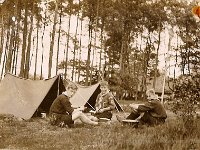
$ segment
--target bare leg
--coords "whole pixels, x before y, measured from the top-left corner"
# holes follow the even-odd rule
[[[98,125],[98,122],[93,121],[89,119],[86,115],[79,111],[77,111],[72,114],[72,119],[73,121],[77,119],[79,119],[84,123],[94,125]]]
[[[97,122],[98,122],[99,119],[97,117],[93,116],[87,116],[91,119],[90,120]]]

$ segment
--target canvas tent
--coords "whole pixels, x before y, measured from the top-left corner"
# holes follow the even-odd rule
[[[96,101],[96,99],[98,95],[101,91],[100,90],[100,84],[98,83],[95,84],[90,86],[85,86],[77,85],[78,87],[78,89],[75,95],[71,98],[70,102],[71,102],[73,107],[79,107],[84,106],[89,108],[93,110],[94,110],[95,105]],[[116,99],[114,99],[116,107],[116,108],[118,111],[122,111],[123,110],[121,106],[119,104]]]
[[[39,113],[43,111],[47,113],[49,112],[49,109],[55,98],[64,91],[65,91],[65,87],[62,80],[61,75],[56,76],[52,78],[43,80],[33,80],[21,78],[15,76],[10,74],[6,74],[4,78],[0,84],[0,114],[11,114],[18,117],[25,119],[29,119],[35,114],[39,111]],[[99,82],[97,84],[90,86],[84,86],[78,85],[78,90],[71,100],[72,106],[77,107],[85,106],[89,108],[94,108],[97,96],[100,92]],[[122,110],[122,109],[116,100],[115,101],[118,111]]]
[[[34,80],[20,78],[10,74],[6,74],[3,80],[1,81],[0,86],[0,114],[11,114],[17,117],[23,118],[24,119],[30,119],[36,111],[40,108],[40,110],[47,112],[49,109],[53,101],[57,96],[57,95],[62,93],[65,89],[63,82],[60,75],[54,77],[49,79],[43,80]]]

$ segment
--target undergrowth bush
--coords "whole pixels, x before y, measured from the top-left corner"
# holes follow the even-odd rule
[[[193,124],[196,114],[197,111],[199,107],[200,99],[200,75],[184,75],[177,79],[176,83],[175,84],[175,88],[173,100],[173,105],[172,110],[182,119],[183,119],[185,127],[189,129],[190,129]]]

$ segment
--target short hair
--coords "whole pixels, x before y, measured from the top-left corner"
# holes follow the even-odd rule
[[[67,89],[71,89],[76,90],[78,89],[78,87],[75,83],[71,82],[69,82],[67,86]]]
[[[154,89],[150,89],[146,91],[146,95],[153,94],[151,95],[155,95],[155,90]]]
[[[158,99],[158,95],[155,94],[155,90],[154,89],[150,89],[146,91],[146,95],[151,97],[151,99]]]
[[[100,82],[100,86],[109,86],[107,81],[103,80],[101,81]]]

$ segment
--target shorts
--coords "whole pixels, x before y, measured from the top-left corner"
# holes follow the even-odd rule
[[[112,112],[110,111],[106,111],[102,113],[97,113],[93,115],[99,119],[100,118],[104,118],[111,119],[112,117]]]
[[[74,122],[72,119],[72,115],[63,114],[51,113],[50,116],[50,124],[52,125],[56,125],[62,127],[66,126],[67,125],[69,126],[75,123]]]

